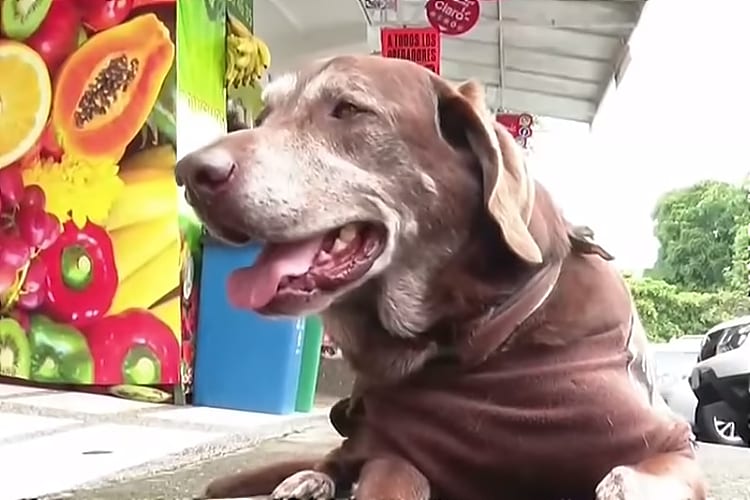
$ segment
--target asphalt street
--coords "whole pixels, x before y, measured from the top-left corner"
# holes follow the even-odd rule
[[[338,438],[327,425],[321,424],[303,432],[264,442],[252,448],[227,456],[220,457],[177,470],[129,480],[124,482],[98,485],[91,489],[73,492],[65,496],[57,496],[48,498],[73,498],[77,500],[105,500],[158,499],[169,500],[190,499],[199,494],[211,479],[229,472],[259,465],[295,456],[318,455],[327,451],[338,443]],[[750,500],[750,449],[700,444],[698,453],[710,482],[710,497],[714,500]]]

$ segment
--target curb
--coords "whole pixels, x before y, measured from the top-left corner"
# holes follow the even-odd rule
[[[84,490],[96,489],[118,483],[135,480],[154,475],[166,473],[199,463],[234,454],[259,445],[264,442],[303,432],[313,427],[328,425],[328,408],[314,410],[310,413],[297,415],[293,418],[277,422],[268,422],[246,432],[230,433],[200,445],[186,448],[177,453],[146,462],[78,485],[72,489],[47,493],[38,497],[38,500],[58,500],[76,497],[75,493]]]

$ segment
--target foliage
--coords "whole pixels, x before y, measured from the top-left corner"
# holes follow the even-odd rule
[[[733,255],[732,264],[730,268],[726,270],[725,280],[729,288],[740,293],[747,292],[750,287],[750,224],[743,224],[738,227],[733,244]]]
[[[630,287],[638,312],[651,340],[657,342],[667,341],[673,337],[689,334],[701,334],[716,324],[736,316],[750,313],[750,297],[734,291],[700,292],[682,290],[677,286],[658,279],[648,277],[636,278],[626,275],[625,279]]]
[[[625,276],[642,320],[651,340],[658,342],[687,334],[701,334],[718,323],[750,312],[750,207],[750,176],[742,187],[718,181],[703,181],[689,187],[668,192],[658,202],[652,215],[655,225],[655,234],[660,243],[658,258],[653,268],[645,270],[642,278]]]
[[[732,279],[728,271],[737,265],[735,255],[735,241],[738,237],[738,227],[750,223],[750,204],[746,190],[739,186],[717,181],[702,181],[692,186],[666,193],[658,202],[652,216],[655,223],[655,234],[661,245],[656,264],[647,275],[652,278],[658,278],[687,290],[698,291],[717,291],[725,288]]]
[[[746,215],[738,226],[733,246],[733,260],[731,268],[727,270],[726,281],[731,288],[741,293],[747,293],[750,286],[750,214],[744,214]],[[750,174],[748,174],[743,182],[743,186],[748,200],[750,200]]]

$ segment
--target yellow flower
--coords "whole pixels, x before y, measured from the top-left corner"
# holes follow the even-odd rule
[[[103,225],[113,204],[120,194],[124,184],[118,176],[119,166],[115,164],[94,164],[64,155],[59,163],[52,160],[40,160],[30,165],[23,170],[24,185],[38,184],[46,194],[46,211],[57,216],[61,223],[71,219],[79,228],[84,226],[87,220],[99,225]]]

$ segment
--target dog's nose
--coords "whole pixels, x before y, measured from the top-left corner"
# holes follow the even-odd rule
[[[202,150],[187,155],[177,163],[175,172],[177,184],[186,187],[195,192],[209,194],[219,190],[227,185],[237,169],[237,164],[230,155],[220,151]]]

